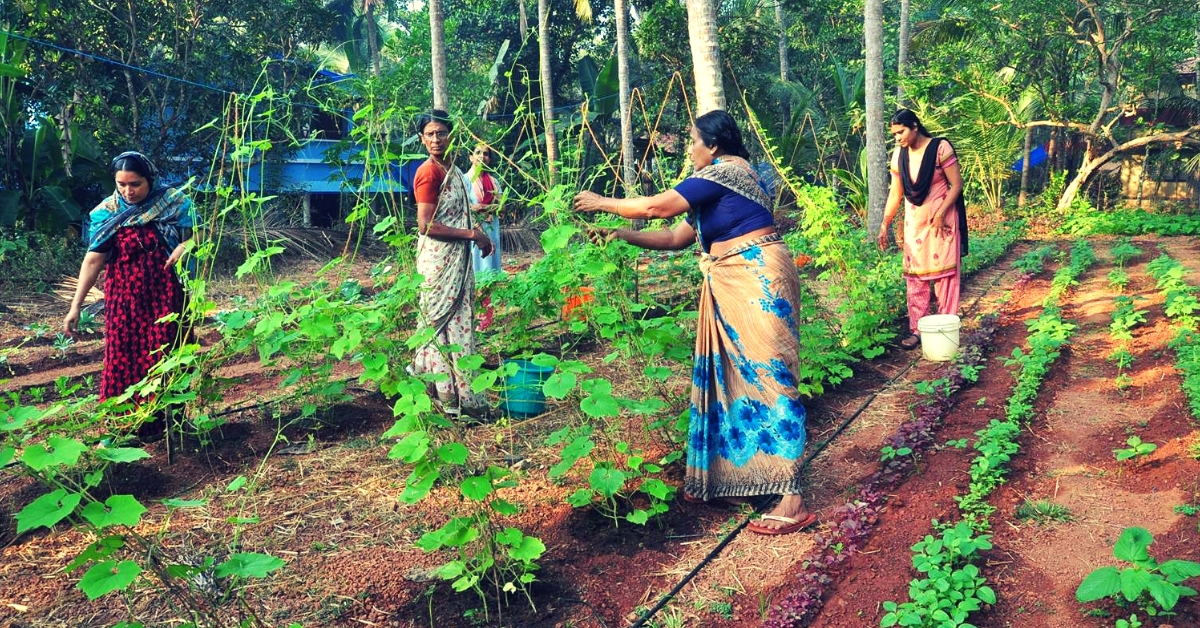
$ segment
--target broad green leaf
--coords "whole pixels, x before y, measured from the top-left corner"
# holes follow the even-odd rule
[[[460,489],[463,495],[469,499],[477,501],[484,501],[493,491],[491,483],[487,478],[477,476],[464,479],[460,485]]]
[[[645,510],[640,509],[630,512],[626,517],[626,519],[631,522],[638,525],[644,525],[648,522],[649,516],[648,512]]]
[[[441,477],[437,466],[430,461],[422,461],[414,466],[413,470],[405,481],[405,489],[398,498],[405,503],[415,504],[428,495],[433,485]]]
[[[1156,577],[1144,569],[1133,568],[1131,569],[1125,569],[1120,572],[1120,584],[1122,593],[1128,601],[1132,601],[1138,598],[1142,593],[1146,591],[1149,583]]]
[[[454,547],[463,547],[479,537],[479,529],[472,525],[472,518],[458,517],[449,521],[440,529],[424,535],[418,545],[426,541],[426,537],[432,536],[437,542],[439,546]]]
[[[1106,566],[1098,569],[1089,574],[1077,589],[1075,598],[1080,602],[1090,602],[1114,595],[1121,590],[1120,577],[1120,572],[1116,567]]]
[[[644,373],[647,378],[658,381],[666,381],[671,376],[671,372],[669,368],[661,366],[648,366],[644,369]]]
[[[523,532],[516,528],[508,527],[495,534],[495,539],[497,543],[510,547],[519,545],[524,536]]]
[[[568,503],[574,507],[578,508],[590,505],[592,503],[594,492],[588,489],[579,488],[568,497]]]
[[[1149,559],[1147,548],[1153,542],[1153,538],[1149,531],[1140,527],[1131,527],[1123,530],[1114,548],[1114,554],[1118,559],[1135,563],[1143,562]]]
[[[110,535],[91,544],[72,561],[63,571],[69,573],[89,562],[102,560],[106,558],[114,552],[124,547],[124,537],[119,535]]]
[[[1200,576],[1200,563],[1183,560],[1169,560],[1159,566],[1159,571],[1166,576],[1169,581],[1177,584],[1190,577]]]
[[[606,393],[594,393],[583,399],[580,406],[583,411],[590,416],[598,418],[619,416],[619,405],[615,398],[610,394]]]
[[[137,563],[129,560],[118,563],[114,561],[105,561],[97,564],[88,570],[78,584],[78,588],[84,592],[90,600],[94,600],[108,593],[128,587],[143,570]]]
[[[1159,578],[1155,578],[1147,583],[1147,588],[1151,596],[1163,610],[1170,611],[1174,608],[1180,598],[1180,588],[1171,583]]]
[[[589,484],[592,488],[605,497],[610,498],[614,496],[623,489],[626,477],[625,473],[617,469],[599,467],[593,470],[589,477]]]
[[[130,527],[136,526],[146,509],[132,495],[112,495],[102,505],[98,502],[91,502],[82,509],[81,513],[84,518],[100,529],[116,525],[124,525]]]
[[[479,576],[475,574],[468,574],[451,583],[452,589],[457,592],[461,593],[471,589],[479,582]]]
[[[515,505],[503,499],[496,498],[491,503],[491,507],[499,514],[505,516],[514,516],[519,513],[519,508]]]
[[[528,563],[539,558],[545,552],[546,548],[543,542],[539,538],[528,536],[523,536],[518,544],[510,544],[509,555],[514,559]]]
[[[254,320],[254,312],[250,311],[236,310],[218,316],[218,321],[230,330],[239,330],[243,328],[252,321]]]
[[[247,274],[255,271],[264,261],[273,256],[283,252],[285,249],[281,246],[272,246],[265,249],[254,252],[244,263],[239,266],[236,272],[236,278],[240,278]]]
[[[496,382],[502,373],[499,370],[483,371],[473,379],[470,386],[472,391],[478,394],[483,393],[496,385]]]
[[[16,516],[18,524],[17,529],[18,534],[39,527],[51,527],[71,514],[81,501],[82,496],[74,493],[69,494],[65,489],[58,489],[35,500],[19,512]]]
[[[12,431],[24,427],[27,422],[42,417],[44,413],[36,407],[30,406],[16,406],[3,412],[0,416],[0,431]]]
[[[82,443],[76,440],[53,436],[47,439],[45,446],[41,444],[32,445],[26,449],[23,455],[23,461],[31,468],[38,471],[59,465],[73,465],[77,463],[80,456],[86,448]]]
[[[286,563],[281,559],[269,555],[257,553],[240,553],[232,555],[229,559],[215,567],[214,574],[218,577],[226,577],[230,576],[264,578],[270,573],[283,567]]]
[[[455,560],[447,563],[437,570],[438,576],[444,580],[451,580],[459,577],[466,571],[466,565],[461,561]]]
[[[437,453],[438,458],[447,463],[459,465],[465,463],[469,456],[469,452],[467,448],[460,443],[449,443],[438,448]]]
[[[429,450],[430,440],[426,432],[422,431],[417,431],[409,434],[404,438],[393,446],[389,452],[388,457],[394,460],[398,459],[408,463],[414,463],[422,459]]]
[[[245,486],[247,482],[247,478],[244,476],[239,476],[229,484],[226,488],[226,492],[234,492]]]
[[[639,490],[661,501],[666,501],[673,497],[676,489],[655,478],[651,478],[644,481]]]
[[[364,372],[361,377],[368,380],[376,380],[382,378],[389,372],[388,359],[386,354],[382,353],[374,353],[363,357],[362,362],[364,368]]]
[[[100,447],[95,452],[98,458],[113,462],[122,463],[126,463],[145,458],[151,458],[150,454],[141,448],[126,448],[122,447],[114,448],[110,448]]]
[[[0,468],[7,466],[11,461],[15,459],[16,449],[12,446],[6,446],[0,449]]]
[[[543,391],[546,396],[556,399],[562,399],[569,395],[576,385],[578,378],[574,373],[568,373],[556,372],[549,377],[543,385]]]
[[[569,224],[562,224],[550,228],[543,232],[541,236],[541,243],[545,252],[549,253],[565,247],[572,237],[580,231],[579,228]]]
[[[592,440],[586,436],[579,436],[562,450],[562,461],[549,469],[549,477],[552,479],[560,477],[572,468],[579,459],[586,456],[591,453],[595,446]]]

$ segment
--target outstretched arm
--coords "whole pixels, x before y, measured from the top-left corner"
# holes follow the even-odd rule
[[[656,219],[671,218],[687,212],[690,208],[688,201],[680,194],[673,189],[648,197],[636,197],[619,199],[601,196],[593,192],[585,191],[578,194],[574,199],[574,210],[581,212],[603,212],[617,215],[630,219]]]
[[[670,230],[664,229],[656,231],[638,231],[619,229],[595,228],[591,230],[594,239],[602,238],[605,242],[620,239],[640,248],[654,250],[681,250],[688,247],[696,241],[696,235],[694,229],[686,222],[680,222],[675,228]]]

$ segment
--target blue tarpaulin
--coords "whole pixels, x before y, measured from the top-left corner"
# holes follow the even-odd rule
[[[1030,150],[1030,165],[1035,167],[1046,161],[1048,156],[1046,151],[1044,145],[1040,145]],[[1019,158],[1013,163],[1012,170],[1019,172],[1023,171],[1023,158]]]

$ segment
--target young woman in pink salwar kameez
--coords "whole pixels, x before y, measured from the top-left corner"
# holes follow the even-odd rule
[[[931,290],[936,298],[938,314],[958,314],[960,291],[960,261],[967,248],[965,205],[962,200],[963,184],[956,154],[949,141],[931,136],[912,111],[903,108],[892,117],[890,129],[898,144],[891,158],[891,185],[879,237],[880,248],[886,247],[889,228],[903,200],[904,208],[903,269],[906,285],[910,334],[901,341],[901,346],[908,350],[919,346],[918,320],[931,312]]]

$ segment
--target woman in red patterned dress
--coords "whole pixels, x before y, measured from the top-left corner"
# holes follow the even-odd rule
[[[95,284],[101,271],[107,269],[105,284],[105,354],[99,394],[101,400],[122,395],[131,386],[142,380],[160,357],[162,348],[174,346],[180,339],[181,331],[178,322],[156,322],[172,313],[182,314],[184,299],[183,285],[174,268],[188,248],[195,220],[192,202],[183,191],[159,185],[157,169],[144,155],[126,151],[111,162],[117,189],[90,212],[89,246],[80,270],[77,289],[64,322],[64,332],[72,333],[78,322],[84,297]],[[139,425],[138,436],[148,442],[160,438],[166,426],[160,416]]]

